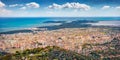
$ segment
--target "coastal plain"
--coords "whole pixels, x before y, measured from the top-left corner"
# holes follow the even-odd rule
[[[28,50],[40,48],[45,48],[49,46],[56,46],[63,49],[67,50],[72,51],[81,55],[93,57],[93,59],[91,58],[92,60],[97,59],[97,60],[102,59],[119,59],[120,55],[120,32],[119,27],[100,26],[94,26],[83,24],[84,23],[89,22],[87,21],[78,21],[82,23],[79,23],[75,21],[70,23],[63,23],[63,25],[56,26],[52,26],[55,29],[51,29],[51,26],[49,28],[47,25],[47,29],[44,29],[40,31],[36,29],[31,32],[23,32],[7,34],[0,34],[0,50],[3,54],[1,55],[8,54],[16,54],[16,51],[23,52],[25,51],[23,50]],[[24,58],[29,60],[29,58],[25,58],[25,56],[24,56],[21,58],[20,59]],[[33,53],[29,53],[31,54],[27,54],[27,56],[32,54],[33,55],[35,54]],[[90,56],[93,54],[98,54],[94,56]],[[37,27],[39,29],[44,27]],[[39,55],[37,52],[35,55]],[[91,22],[95,22],[93,21],[88,21]],[[74,24],[78,24],[79,25],[74,25]],[[95,57],[97,56],[98,58]],[[69,59],[72,60],[74,59]],[[72,25],[70,24],[72,23]],[[66,27],[67,25],[67,29]],[[70,26],[72,27],[69,27]],[[4,52],[6,53],[3,53]]]

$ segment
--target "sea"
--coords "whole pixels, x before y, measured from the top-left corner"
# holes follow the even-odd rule
[[[30,28],[38,27],[43,26],[60,25],[59,24],[61,23],[43,23],[46,21],[70,21],[83,20],[87,20],[102,21],[117,21],[115,20],[120,21],[120,17],[0,17],[0,32],[5,32],[10,31],[23,29]]]

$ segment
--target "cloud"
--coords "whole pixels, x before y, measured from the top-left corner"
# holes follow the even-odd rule
[[[38,3],[34,2],[29,2],[31,3],[21,4],[13,4],[8,6],[11,7],[21,7],[18,9],[24,10],[32,8],[39,8],[40,6]]]
[[[4,16],[9,15],[13,12],[4,8],[0,8],[0,16]]]
[[[17,4],[12,4],[14,5],[9,5],[9,7],[15,7],[19,5]]]
[[[103,10],[108,9],[111,7],[109,6],[103,6],[102,8]]]
[[[26,8],[28,7],[22,7],[19,9],[24,10],[28,9]]]
[[[6,5],[0,1],[0,8],[4,7]]]
[[[117,6],[116,9],[120,9],[120,6]]]
[[[39,4],[35,2],[30,2],[32,3],[28,3],[25,5],[29,8],[39,8],[41,6]]]
[[[53,5],[48,6],[48,8],[53,9],[74,9],[85,10],[89,10],[90,8],[90,6],[85,4],[81,4],[77,2],[78,3],[72,2],[74,3],[66,3],[61,5],[53,3]]]
[[[62,5],[60,5],[53,3],[53,5],[51,5],[47,8],[54,9],[61,9],[62,7]]]
[[[21,7],[20,9],[23,10],[34,8],[39,8],[41,6],[37,3],[35,2],[32,2],[28,3]]]
[[[2,2],[0,0],[0,16],[6,16],[10,14],[11,14],[12,11],[11,10],[7,10],[7,9],[3,7],[7,6]]]
[[[51,14],[55,13],[53,11],[49,11],[45,13]]]
[[[22,4],[13,4],[11,5],[8,6],[11,7],[23,6]]]

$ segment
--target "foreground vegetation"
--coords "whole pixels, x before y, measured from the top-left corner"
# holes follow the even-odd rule
[[[65,50],[55,46],[47,46],[49,47],[41,48],[37,48],[24,50],[23,52],[16,51],[16,53],[14,54],[8,54],[4,56],[2,56],[1,55],[0,60],[93,60],[93,58],[87,56],[81,55],[77,53],[71,51]]]
[[[71,51],[67,50],[54,46],[49,46],[44,48],[40,48],[28,49],[21,52],[17,51],[15,52],[17,53],[11,54],[7,54],[2,56],[1,54],[0,59],[1,60],[119,60],[120,59],[118,55],[118,58],[116,55],[115,57],[111,55],[117,54],[120,54],[114,50],[104,51],[103,50],[99,51],[94,51],[90,52],[90,54],[86,56],[86,55],[76,53],[76,52]],[[108,54],[109,52],[110,56],[109,54],[107,58],[107,55],[106,57],[104,56],[104,57],[100,55],[104,55]],[[110,57],[111,56],[111,59]]]

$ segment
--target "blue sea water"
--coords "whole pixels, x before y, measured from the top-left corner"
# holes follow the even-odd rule
[[[0,20],[0,32],[4,32],[9,31],[22,29],[27,28],[38,27],[43,25],[47,25],[49,24],[45,24],[42,22],[49,21],[68,21],[83,20],[93,20],[100,21],[107,20],[105,21],[112,20],[120,20],[120,17],[35,17],[31,18],[33,17],[29,18],[31,17],[27,18],[28,17],[24,18],[7,18],[9,17],[5,18],[1,17]]]

